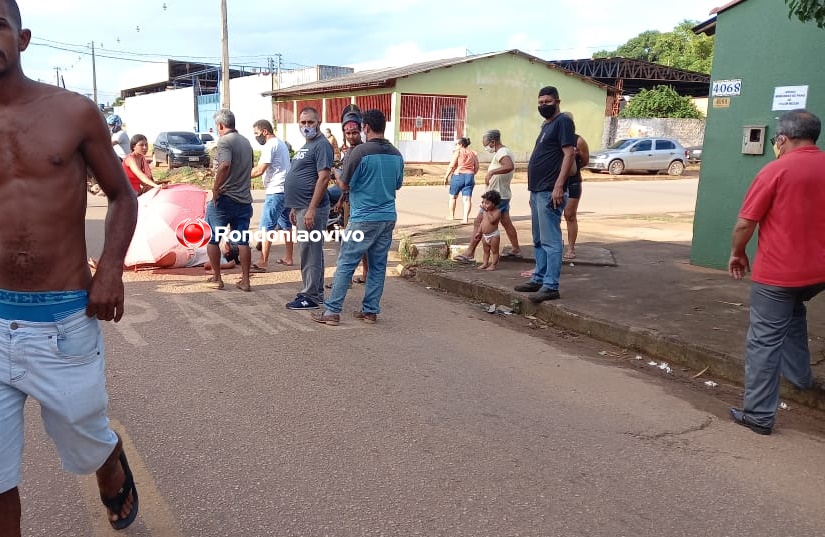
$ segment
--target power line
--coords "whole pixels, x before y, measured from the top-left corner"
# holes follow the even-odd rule
[[[212,60],[217,63],[221,58],[217,56],[200,56],[190,55],[180,56],[173,54],[151,53],[142,53],[109,49],[102,47],[100,48],[110,54],[144,57],[155,57],[167,59],[176,59],[181,61],[192,60]],[[56,49],[87,54],[91,54],[85,51],[88,47],[88,45],[68,43],[40,38],[36,38],[47,43],[34,42],[34,37],[31,45],[41,46]],[[241,60],[245,59],[250,60],[258,59],[262,61],[262,65],[272,54],[258,55],[232,56],[233,59]],[[107,56],[99,53],[95,53],[99,57],[106,57],[114,59],[124,59],[134,61],[142,61],[136,58],[131,58],[119,56]],[[141,60],[154,63],[163,63],[163,61],[155,60]],[[56,46],[63,45],[67,47],[75,47],[81,50],[70,49]]]

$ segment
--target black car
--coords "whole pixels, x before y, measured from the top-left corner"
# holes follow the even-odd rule
[[[172,131],[170,132],[160,132],[153,146],[153,162],[155,166],[165,162],[171,168],[185,166],[194,166],[209,167],[210,161],[205,145],[195,132]]]

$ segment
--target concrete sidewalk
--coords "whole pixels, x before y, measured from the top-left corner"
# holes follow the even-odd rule
[[[415,278],[420,282],[484,302],[512,307],[521,314],[531,315],[560,327],[620,346],[649,354],[669,363],[701,371],[707,367],[708,374],[741,384],[744,370],[743,352],[748,320],[749,281],[735,281],[726,272],[689,265],[690,242],[666,242],[642,240],[617,240],[613,237],[603,241],[585,241],[577,244],[577,259],[563,266],[560,287],[561,299],[536,305],[527,300],[527,294],[515,292],[512,287],[528,280],[519,273],[533,268],[532,247],[523,247],[524,259],[519,261],[503,260],[496,271],[477,270],[472,264],[433,268],[422,266],[415,268]],[[808,303],[809,339],[815,378],[815,388],[802,392],[793,391],[783,380],[782,398],[825,410],[825,298],[818,297]],[[468,244],[472,229],[467,225],[423,233],[412,239],[416,242],[430,240],[445,234],[455,234],[455,244]],[[516,221],[520,244],[531,244],[529,221]],[[480,260],[482,250],[480,246],[476,253]],[[502,243],[508,243],[502,230]]]

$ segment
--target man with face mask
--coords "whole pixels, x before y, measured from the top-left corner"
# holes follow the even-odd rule
[[[286,205],[290,208],[290,219],[299,231],[325,230],[329,214],[329,200],[327,192],[333,160],[333,149],[320,131],[320,116],[316,109],[308,107],[301,110],[298,122],[300,130],[306,142],[295,154],[285,182]],[[301,270],[303,287],[294,300],[286,304],[286,308],[296,310],[317,309],[324,298],[324,240],[300,242]]]
[[[813,383],[808,342],[805,303],[825,289],[825,212],[825,154],[815,145],[822,128],[819,118],[806,110],[798,109],[783,114],[778,120],[775,137],[771,141],[778,149],[778,159],[768,164],[757,174],[746,195],[733,232],[729,271],[734,279],[742,279],[751,266],[745,249],[758,224],[758,249],[752,273],[749,310],[750,323],[746,340],[743,409],[730,408],[730,416],[735,422],[763,435],[771,434],[779,401],[780,374],[799,389],[809,388]]]
[[[561,231],[561,219],[566,201],[564,187],[574,162],[574,150],[576,142],[572,120],[559,111],[560,98],[556,87],[548,86],[540,90],[538,100],[538,112],[545,119],[528,164],[528,185],[532,222],[532,232],[536,264],[530,282],[516,286],[515,291],[532,293],[527,297],[534,303],[560,298],[559,283],[563,251],[563,241]]]
[[[284,230],[290,230],[289,210],[285,205],[285,199],[284,186],[286,175],[290,168],[290,158],[289,151],[285,144],[275,136],[273,126],[268,120],[262,119],[254,123],[253,130],[256,141],[262,146],[260,159],[251,172],[251,178],[263,176],[263,187],[265,191],[265,199],[261,219],[260,226],[263,231]],[[269,256],[272,245],[270,241],[264,240],[261,245],[261,259],[251,267],[251,272],[266,272]],[[278,259],[277,263],[287,266],[293,266],[293,242],[287,237],[285,244],[285,258]]]

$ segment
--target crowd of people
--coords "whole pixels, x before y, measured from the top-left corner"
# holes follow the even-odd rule
[[[5,251],[0,272],[0,330],[6,343],[0,353],[0,370],[18,372],[0,379],[0,536],[20,537],[24,407],[28,396],[40,402],[41,417],[66,470],[80,474],[94,473],[111,527],[121,530],[133,524],[139,509],[138,491],[120,436],[111,428],[107,413],[105,350],[100,321],[119,321],[124,313],[123,263],[135,228],[138,211],[137,195],[145,188],[161,188],[146,165],[147,139],[138,135],[129,140],[118,117],[109,117],[108,127],[96,105],[83,96],[25,77],[19,59],[32,40],[15,0],[0,0],[0,113],[13,124],[29,124],[33,118],[48,118],[51,130],[21,129],[6,156],[0,208],[8,222],[26,222],[27,226],[0,226],[0,246]],[[320,131],[320,112],[308,106],[300,111],[297,123],[305,142],[290,162],[267,119],[251,126],[264,154],[254,166],[252,144],[236,130],[234,113],[222,109],[214,116],[218,134],[215,181],[205,215],[213,231],[205,251],[211,269],[210,288],[224,289],[221,270],[231,262],[242,266],[237,288],[250,292],[251,250],[245,238],[220,247],[214,230],[225,226],[242,233],[249,230],[252,213],[251,179],[263,175],[267,199],[261,221],[264,228],[324,229],[331,204],[327,190],[331,180],[349,197],[349,227],[362,232],[365,240],[342,242],[330,294],[325,300],[323,241],[299,243],[302,287],[286,308],[313,311],[312,322],[339,325],[344,301],[357,266],[367,259],[365,293],[354,318],[372,324],[380,313],[388,254],[397,217],[395,199],[403,181],[403,155],[385,138],[386,118],[380,110],[349,110],[342,120],[348,147],[342,167],[336,170],[333,146]],[[805,302],[825,290],[825,220],[817,216],[825,200],[822,178],[825,155],[816,145],[822,127],[819,118],[803,109],[781,115],[773,141],[780,158],[762,168],[748,191],[733,234],[729,273],[741,279],[751,267],[745,248],[758,227],[760,252],[753,267],[743,409],[731,408],[731,420],[760,434],[771,434],[777,408],[780,374],[802,390],[813,383],[807,338]],[[538,113],[545,118],[527,167],[535,264],[529,281],[516,287],[535,303],[559,298],[559,275],[564,254],[560,222],[576,184],[577,155],[587,154],[570,116],[560,112],[559,91],[549,85],[538,92]],[[512,241],[511,256],[521,254],[508,212],[514,163],[497,130],[489,130],[482,141],[492,156],[471,246],[484,245],[483,269],[495,270],[500,254],[500,224]],[[86,258],[84,180],[89,169],[108,199],[104,248],[92,274]],[[479,164],[467,138],[461,138],[445,181],[450,187],[452,219],[458,194],[470,198]],[[262,249],[256,270],[265,270],[272,249]],[[20,186],[39,184],[62,195],[42,196],[42,190]],[[36,150],[47,143],[52,158],[37,158]],[[469,222],[470,200],[465,200],[463,222]],[[61,350],[70,349],[75,359],[65,360]],[[281,262],[292,265],[289,249]],[[567,257],[575,255],[573,235]],[[54,241],[54,229],[61,230],[61,240]]]

